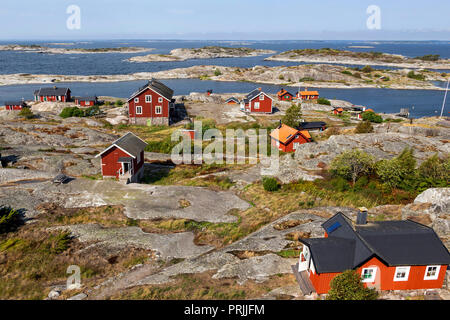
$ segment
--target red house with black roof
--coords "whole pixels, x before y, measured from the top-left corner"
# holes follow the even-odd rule
[[[87,107],[96,106],[94,105],[98,104],[98,98],[95,96],[92,96],[88,97],[74,97],[73,99],[75,103],[76,104],[82,107]]]
[[[294,95],[287,91],[283,89],[281,89],[277,94],[279,101],[292,101],[294,99]]]
[[[447,268],[450,262],[450,256],[449,252],[432,228],[426,226],[410,220],[398,221],[385,221],[367,222],[367,211],[361,211],[358,215],[355,226],[343,213],[338,213],[326,221],[322,225],[325,231],[325,238],[299,239],[303,244],[303,249],[296,267],[295,274],[304,293],[309,294],[314,291],[321,295],[329,292],[331,280],[337,275],[349,269],[357,270],[366,286],[375,288],[379,290],[409,290],[441,288],[445,279]]]
[[[298,130],[288,126],[283,123],[270,133],[271,140],[271,144],[277,147],[280,151],[287,152],[293,152],[297,149],[300,144],[308,143],[312,141],[312,138],[307,130]]]
[[[18,101],[6,101],[5,104],[5,109],[8,110],[22,110],[23,108],[27,108],[31,107],[29,106],[22,100]]]
[[[95,157],[101,157],[101,170],[103,178],[112,178],[129,183],[137,182],[142,178],[144,171],[144,150],[147,145],[147,143],[132,133],[129,132],[114,142],[107,148]]]
[[[273,112],[272,108],[273,102],[272,98],[270,96],[263,92],[261,88],[257,88],[248,94],[241,102],[240,109],[247,112],[256,113],[271,113]]]
[[[61,88],[54,86],[55,87],[41,88],[38,90],[34,91],[34,101],[45,102],[49,101],[54,102],[69,102],[71,99],[71,92],[69,88]]]
[[[137,90],[128,100],[129,122],[130,124],[151,125],[170,125],[170,114],[171,110],[174,106],[173,95],[174,91],[159,81],[152,79],[145,85]]]

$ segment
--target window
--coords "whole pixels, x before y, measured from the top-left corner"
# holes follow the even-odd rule
[[[259,100],[262,100],[260,101],[264,100],[265,97],[264,94],[261,94]]]
[[[409,276],[410,268],[411,267],[397,267],[395,273],[394,277],[394,281],[407,281]]]
[[[364,268],[362,271],[362,282],[374,282],[375,280],[376,272],[376,268]]]
[[[152,96],[150,95],[146,95],[145,98],[145,102],[147,103],[151,103],[152,101]]]
[[[425,273],[424,281],[425,280],[435,280],[438,278],[440,269],[440,266],[427,266]]]
[[[162,114],[162,107],[160,106],[156,106],[155,109],[155,114]]]
[[[139,103],[139,98],[138,97],[134,99],[135,104],[136,103]]]
[[[136,114],[142,114],[142,106],[136,106]]]
[[[260,103],[259,102],[255,102],[254,105],[254,109],[260,109]]]
[[[159,97],[158,100],[159,103],[162,103],[163,102],[163,98],[161,97]]]

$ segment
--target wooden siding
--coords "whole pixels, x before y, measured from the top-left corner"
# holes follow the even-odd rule
[[[129,115],[130,119],[135,117],[140,118],[169,118],[169,101],[151,89],[147,88],[147,89],[129,101]],[[142,106],[142,114],[135,114],[136,106]],[[161,114],[156,114],[156,107],[159,106],[163,109]],[[146,95],[151,95],[151,102],[146,102],[145,97]],[[135,98],[139,98],[139,102],[135,102]],[[162,102],[158,102],[158,98],[162,98]]]

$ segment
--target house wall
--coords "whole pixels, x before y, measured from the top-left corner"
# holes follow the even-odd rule
[[[293,96],[289,94],[285,94],[281,96],[278,96],[280,102],[281,101],[291,101],[293,98]]]
[[[22,110],[22,106],[20,105],[6,105],[5,108],[7,110]]]
[[[76,103],[81,106],[86,107],[94,106],[95,104],[95,102],[91,100],[92,101],[79,100],[78,99]]]
[[[272,137],[271,136],[271,141],[272,145],[278,147],[279,150],[285,152],[294,152],[294,143],[296,143],[303,144],[309,142],[303,136],[299,134],[297,138],[291,140],[286,144],[279,142],[277,146],[277,140]]]
[[[249,108],[250,112],[268,113],[272,113],[272,99],[271,99],[266,95],[264,93],[264,100],[261,100],[261,95],[255,98],[251,101],[250,102]],[[261,103],[259,109],[255,109],[254,107],[257,102]]]
[[[169,101],[154,91],[148,88],[140,94],[129,101],[129,123],[145,124],[156,125],[169,125]],[[136,106],[142,106],[142,114],[135,114]],[[146,95],[152,95],[152,101],[148,103],[144,100]],[[162,114],[156,114],[156,107],[161,105],[162,109]],[[135,98],[139,98],[139,102],[136,103],[134,102]],[[162,102],[158,102],[158,98],[162,97]],[[149,118],[152,120],[148,122]]]
[[[389,267],[374,257],[362,265],[361,267],[357,268],[357,272],[361,275],[364,268],[375,267],[377,268],[376,275],[374,281],[370,283],[364,283],[366,287],[376,288],[378,290],[406,290],[429,289],[442,288],[448,266],[441,266],[437,280],[424,280],[425,273],[427,266],[411,266],[409,276],[407,281],[394,281],[396,267]],[[330,289],[330,283],[333,278],[340,273],[327,273],[317,274],[311,271],[310,272],[310,279],[318,294],[326,294]]]
[[[130,157],[130,155],[118,148],[114,146],[103,154],[102,153],[101,159],[102,177],[112,177],[119,178],[118,170],[122,168],[122,164],[117,161],[121,157]],[[138,164],[137,159],[133,159],[133,164],[134,172],[135,176],[139,171],[143,165],[144,161],[144,152],[142,149],[139,163]]]

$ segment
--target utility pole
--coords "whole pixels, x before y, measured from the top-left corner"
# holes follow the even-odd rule
[[[450,77],[447,83],[446,91],[444,97],[444,99],[441,111],[440,118],[442,118],[445,106],[447,95],[450,83]]]

